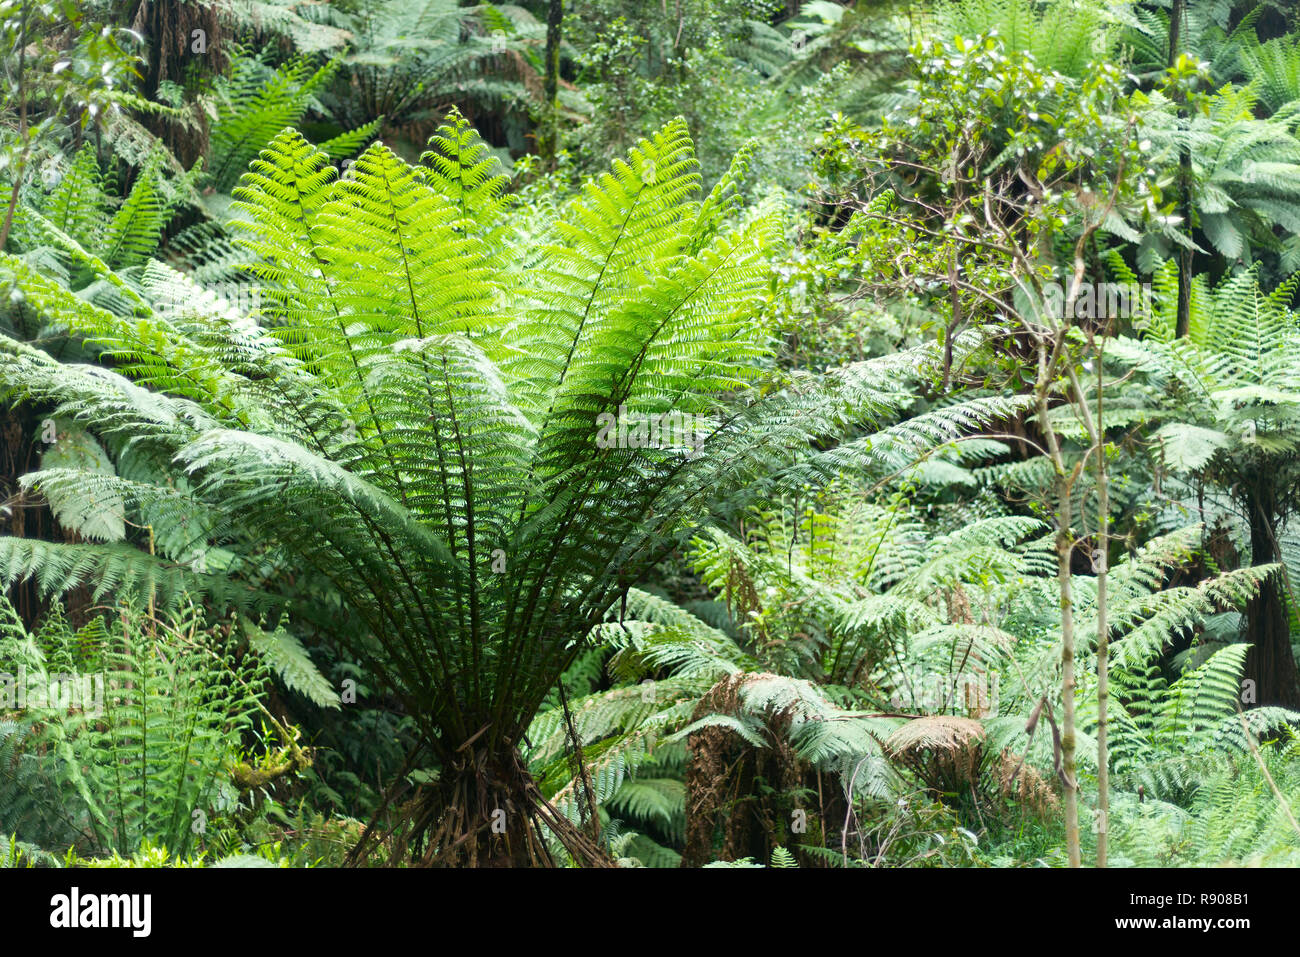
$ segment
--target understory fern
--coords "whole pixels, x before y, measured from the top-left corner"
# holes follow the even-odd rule
[[[2,709],[11,714],[0,726],[0,819],[20,836],[44,847],[73,846],[83,853],[131,852],[147,843],[163,844],[182,857],[201,840],[206,828],[234,810],[241,798],[229,775],[243,748],[242,735],[251,729],[269,674],[255,656],[238,661],[214,642],[196,611],[165,621],[123,608],[107,625],[98,617],[75,631],[56,613],[35,634],[23,635],[11,608],[1,609],[11,624],[0,644],[0,664],[8,677]]]

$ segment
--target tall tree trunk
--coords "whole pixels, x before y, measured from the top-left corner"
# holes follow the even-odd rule
[[[1182,38],[1182,30],[1186,17],[1186,0],[1173,0],[1169,25],[1167,57],[1167,66],[1171,67],[1176,63],[1180,50]]]
[[[1038,420],[1055,474],[1054,488],[1057,528],[1055,539],[1058,568],[1059,607],[1061,612],[1062,722],[1059,769],[1063,787],[1067,852],[1069,867],[1081,867],[1081,856],[1078,811],[1078,786],[1076,774],[1075,641],[1071,565],[1073,546],[1071,489],[1073,477],[1066,465],[1058,435],[1050,422],[1048,395],[1055,369],[1052,363],[1058,356],[1050,340],[1044,339],[1038,343],[1038,379],[1036,390]],[[1080,286],[1076,277],[1066,302],[1072,302]]]
[[[1246,605],[1247,637],[1251,644],[1246,666],[1246,679],[1253,681],[1258,704],[1300,709],[1300,678],[1292,649],[1286,604],[1281,595],[1279,582],[1272,580],[1263,584],[1257,594]],[[1277,510],[1275,492],[1269,487],[1257,487],[1247,496],[1253,565],[1261,565],[1278,561],[1275,526]]]
[[[1063,787],[1067,856],[1070,867],[1081,867],[1081,855],[1078,810],[1078,785],[1076,773],[1075,640],[1072,582],[1073,520],[1071,495],[1075,474],[1067,466],[1059,438],[1049,416],[1049,393],[1061,361],[1060,346],[1068,330],[1057,328],[1051,338],[1040,338],[1037,344],[1038,370],[1035,394],[1039,425],[1055,475],[1053,485],[1057,527],[1055,538],[1058,568],[1059,607],[1061,612],[1062,720],[1058,771]],[[1080,288],[1082,269],[1076,256],[1076,271],[1066,298],[1066,309],[1071,308]],[[1076,380],[1072,377],[1076,397],[1082,396]]]
[[[1062,470],[1058,475],[1057,486],[1059,526],[1056,537],[1062,644],[1061,658],[1062,672],[1062,721],[1061,750],[1068,866],[1080,867],[1081,863],[1076,766],[1075,642],[1071,566],[1073,540],[1071,531],[1072,513],[1069,483]]]
[[[18,136],[23,145],[12,172],[13,182],[0,231],[0,253],[6,249],[25,173],[30,147],[30,137],[27,120],[27,98],[25,85],[27,44],[28,1],[22,2],[18,40],[19,56],[17,68],[15,97],[17,101],[19,116]]]
[[[1190,331],[1191,286],[1194,250],[1189,247],[1180,247],[1178,253],[1178,296],[1175,333],[1176,338],[1186,337]],[[1184,231],[1189,242],[1192,237],[1190,192],[1192,179],[1190,149],[1184,146],[1180,156],[1180,179],[1181,183],[1180,214],[1185,222]]]
[[[1098,534],[1096,571],[1097,577],[1097,697],[1098,715],[1097,744],[1098,777],[1096,862],[1099,868],[1107,867],[1108,847],[1109,790],[1108,717],[1109,674],[1108,648],[1109,630],[1108,616],[1109,479],[1107,466],[1103,401],[1104,391],[1104,364],[1100,348],[1097,357],[1097,417],[1094,431],[1097,457]]]
[[[562,40],[563,0],[549,0],[545,54],[544,99],[541,140],[539,144],[539,153],[548,165],[553,164],[558,147],[558,99],[560,52]]]
[[[1178,253],[1178,295],[1175,334],[1177,338],[1186,337],[1190,327],[1190,304],[1193,261],[1193,249],[1188,246],[1180,246]],[[1190,144],[1184,142],[1179,153],[1179,209],[1183,222],[1182,230],[1189,243],[1192,239],[1191,202],[1192,178],[1192,166]],[[1186,0],[1174,0],[1169,29],[1168,66],[1172,68],[1178,60],[1186,23]],[[1185,102],[1178,107],[1179,124],[1188,121],[1189,112]]]

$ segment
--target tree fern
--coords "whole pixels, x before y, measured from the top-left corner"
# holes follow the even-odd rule
[[[682,123],[674,123],[642,144],[565,208],[535,266],[512,274],[501,238],[466,225],[491,220],[500,186],[462,126],[448,125],[433,146],[434,167],[411,168],[382,146],[371,146],[341,179],[321,152],[291,132],[277,137],[234,193],[263,302],[262,329],[232,313],[167,317],[151,306],[147,286],[130,318],[83,305],[10,258],[4,266],[31,308],[58,320],[114,361],[116,372],[67,365],[10,340],[1,381],[12,397],[52,404],[60,416],[88,423],[116,457],[147,452],[158,473],[112,484],[134,506],[159,507],[180,489],[208,514],[193,547],[216,561],[205,571],[121,549],[3,542],[8,577],[35,576],[53,591],[96,577],[99,591],[130,584],[173,602],[185,588],[233,607],[294,610],[300,598],[266,564],[326,582],[385,649],[371,665],[419,724],[423,744],[448,772],[436,799],[447,810],[446,828],[461,828],[471,803],[450,797],[486,771],[463,765],[464,744],[526,792],[522,769],[510,771],[514,745],[587,634],[626,589],[719,500],[796,459],[810,439],[834,436],[874,379],[865,368],[843,372],[839,397],[786,388],[745,406],[722,401],[757,377],[764,348],[747,320],[766,281],[766,250],[779,236],[773,214],[751,215],[734,228],[698,219],[698,176]],[[600,448],[597,417],[621,408],[707,416],[701,448]],[[521,815],[511,846],[537,848]],[[427,836],[435,849],[455,835],[436,830]],[[37,475],[31,481],[54,488],[61,475]]]

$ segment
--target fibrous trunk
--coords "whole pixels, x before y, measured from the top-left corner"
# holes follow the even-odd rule
[[[1246,665],[1246,678],[1255,684],[1246,686],[1246,692],[1253,690],[1259,704],[1276,705],[1294,709],[1300,708],[1300,691],[1295,660],[1291,644],[1289,623],[1286,605],[1280,593],[1281,581],[1271,579],[1261,584],[1257,594],[1246,605],[1247,636],[1251,646]],[[1275,509],[1273,498],[1267,490],[1260,490],[1250,497],[1247,504],[1250,514],[1252,561],[1256,566],[1276,561],[1274,521]],[[1249,693],[1243,693],[1243,703],[1252,704]]]
[[[804,844],[809,826],[819,827],[813,816],[795,806],[790,796],[804,789],[804,768],[787,741],[789,716],[777,714],[769,722],[770,748],[757,748],[726,727],[707,726],[688,736],[690,758],[687,769],[686,834],[681,867],[699,867],[715,859],[732,860],[751,858],[767,861],[775,847]],[[714,713],[735,713],[738,708],[739,680],[727,677],[714,686],[695,709],[693,721]]]
[[[400,809],[401,822],[389,845],[389,859],[406,860],[419,865],[441,867],[551,867],[568,862],[556,860],[548,836],[578,865],[606,867],[613,863],[597,843],[546,802],[532,778],[521,755],[513,745],[462,749],[443,765],[438,781]]]

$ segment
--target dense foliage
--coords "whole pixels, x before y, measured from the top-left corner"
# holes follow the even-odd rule
[[[1299,532],[1292,523],[1300,472],[1300,19],[1282,2],[1061,0],[546,2],[0,0],[0,589],[0,862],[39,866],[1080,866],[1300,864]]]

